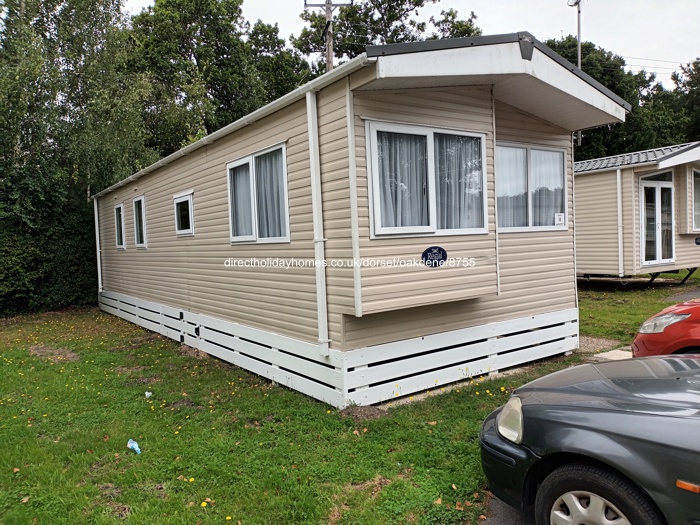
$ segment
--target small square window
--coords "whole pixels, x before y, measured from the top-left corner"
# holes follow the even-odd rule
[[[144,195],[133,199],[134,223],[134,227],[135,243],[136,247],[146,248],[146,226],[145,203]]]
[[[124,225],[123,204],[119,204],[115,206],[115,229],[116,247],[119,248],[124,249],[126,248],[124,232]]]
[[[174,195],[175,224],[177,235],[194,235],[193,205],[192,198],[192,190],[183,194]]]

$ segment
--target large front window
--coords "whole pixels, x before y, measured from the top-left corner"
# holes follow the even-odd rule
[[[281,242],[289,240],[289,227],[287,193],[287,177],[285,163],[285,148],[282,146],[260,152],[228,164],[230,235],[232,242],[248,241],[269,242]]]
[[[486,231],[485,179],[484,153],[485,137],[479,134],[451,131],[415,126],[370,122],[369,129],[374,205],[374,234],[419,233],[482,233]]]
[[[524,146],[499,145],[496,149],[496,187],[498,216],[498,228],[503,229],[535,229],[566,228],[565,211],[565,156],[563,151],[548,150]]]

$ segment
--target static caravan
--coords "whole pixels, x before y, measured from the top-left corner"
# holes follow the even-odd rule
[[[688,269],[692,272],[700,266],[700,142],[696,142],[585,161],[575,162],[575,189],[576,257],[577,273],[581,276],[603,276],[626,277],[650,274],[652,280],[661,273]]]
[[[578,348],[578,315],[574,260],[572,131],[622,121],[630,106],[528,34],[516,34],[369,47],[365,53],[236,122],[192,144],[97,195],[94,200],[99,260],[99,304],[104,310],[338,407],[370,404]]]

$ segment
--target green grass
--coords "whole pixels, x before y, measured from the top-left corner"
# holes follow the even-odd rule
[[[580,332],[582,336],[605,337],[619,340],[625,344],[630,344],[642,323],[653,314],[679,301],[669,298],[675,294],[682,293],[700,285],[700,270],[682,286],[677,285],[686,272],[678,274],[664,274],[648,288],[643,280],[628,281],[593,279],[589,282],[581,280],[578,283],[580,318]]]
[[[179,352],[179,345],[97,310],[77,310],[4,320],[0,337],[0,443],[0,523],[94,524],[213,523],[271,524],[316,523],[355,524],[412,523],[444,524],[476,522],[483,511],[485,480],[480,468],[478,434],[482,418],[505,401],[513,388],[543,373],[578,362],[576,357],[548,361],[532,367],[523,374],[469,385],[416,403],[392,407],[382,419],[357,422],[322,403],[211,358],[200,359]],[[129,438],[137,440],[143,453],[139,456],[125,447]]]
[[[485,509],[485,480],[480,468],[478,433],[483,417],[506,400],[513,388],[544,374],[582,361],[580,356],[551,359],[528,367],[517,375],[473,382],[442,395],[430,395],[423,401],[393,407],[379,420],[356,421],[337,410],[220,361],[180,352],[179,345],[93,308],[0,320],[0,524],[18,524],[211,523],[272,524],[383,524],[387,523],[476,524]],[[628,344],[643,320],[669,304],[668,296],[700,283],[699,279],[681,288],[661,282],[651,288],[607,282],[580,283],[581,335],[612,337]],[[129,438],[137,440],[143,452],[140,456],[125,447]]]

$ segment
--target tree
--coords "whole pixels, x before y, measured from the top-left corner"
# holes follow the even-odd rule
[[[656,82],[655,75],[642,71],[634,73],[625,70],[626,63],[623,58],[590,42],[582,42],[582,70],[614,93],[630,103],[632,107],[623,124],[608,125],[590,130],[584,130],[582,145],[575,148],[575,160],[583,160],[664,146],[684,141],[683,123],[687,120],[676,101],[675,95]],[[575,65],[577,62],[577,41],[575,37],[569,36],[563,39],[546,41],[546,45]]]
[[[673,74],[672,78],[676,85],[675,93],[680,97],[682,105],[687,114],[687,121],[685,129],[688,141],[696,141],[700,140],[700,57],[694,61],[681,66],[681,71]]]
[[[450,38],[459,38],[466,37],[479,36],[483,33],[475,24],[477,17],[473,11],[467,20],[458,20],[458,12],[454,9],[450,9],[446,11],[441,11],[441,19],[430,18],[430,22],[436,29],[431,38],[435,39]]]
[[[145,131],[141,116],[142,95],[148,84],[143,79],[126,73],[122,67],[131,52],[119,0],[11,0],[6,3],[5,19],[0,32],[0,105],[3,191],[0,200],[0,255],[3,261],[0,314],[91,303],[96,298],[94,235],[91,204],[85,199],[89,189],[101,188],[123,178],[142,166],[155,160],[155,155],[142,145]]]
[[[442,12],[442,18],[436,21],[434,17],[429,20],[436,30],[432,34],[427,33],[427,23],[416,21],[415,17],[424,6],[436,3],[440,0],[361,0],[351,6],[340,7],[333,21],[334,43],[334,56],[339,59],[349,59],[359,55],[365,51],[366,46],[418,41],[434,38],[480,35],[480,31],[474,24],[476,17],[473,12],[466,21],[459,20],[457,11],[452,9]],[[291,36],[292,45],[304,55],[322,51],[325,47],[322,37],[326,22],[324,15],[313,11],[305,11],[299,16],[311,26],[303,29],[298,37]]]
[[[152,75],[153,91],[145,111],[146,118],[151,138],[148,144],[157,149],[164,156],[207,134],[215,131],[260,107],[264,99],[263,86],[244,38],[248,28],[241,14],[242,0],[156,0],[154,5],[133,18],[133,35],[138,47],[132,63],[132,69],[137,72]]]
[[[263,103],[269,103],[283,96],[307,81],[312,79],[312,73],[308,63],[297,51],[285,47],[285,40],[279,37],[279,30],[277,25],[266,24],[258,20],[250,32],[247,40],[263,91]]]

